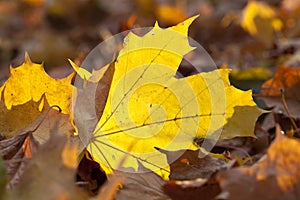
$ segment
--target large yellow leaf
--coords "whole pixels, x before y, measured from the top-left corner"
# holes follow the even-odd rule
[[[71,85],[71,81],[73,74],[65,78],[61,79],[53,79],[45,72],[42,64],[38,64],[32,63],[28,55],[29,54],[25,54],[25,62],[20,66],[16,68],[11,67],[10,71],[11,75],[9,78],[0,89],[0,99],[4,99],[5,104],[8,109],[10,109],[14,106],[24,104],[32,100],[36,102],[40,100],[43,94],[44,94],[50,106],[57,105],[62,109],[62,113],[68,114],[70,101],[72,94],[73,86]],[[42,104],[39,109],[42,110],[43,106]]]
[[[156,23],[154,28],[141,38],[130,32],[124,40],[124,45],[115,63],[115,70],[105,108],[102,116],[96,127],[88,149],[96,161],[108,172],[112,169],[129,168],[139,171],[139,162],[166,179],[169,169],[165,156],[155,149],[162,148],[170,151],[182,149],[190,149],[194,150],[198,148],[193,142],[195,137],[209,137],[216,140],[220,138],[231,138],[237,136],[254,136],[254,125],[257,118],[261,113],[252,100],[251,91],[244,92],[231,86],[228,79],[229,70],[216,70],[211,72],[199,74],[179,79],[175,75],[183,56],[194,49],[189,44],[187,37],[188,27],[196,17],[193,17],[175,26],[163,30]]]

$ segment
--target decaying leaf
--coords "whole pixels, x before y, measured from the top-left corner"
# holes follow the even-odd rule
[[[124,40],[124,47],[120,52],[115,64],[115,70],[103,114],[94,131],[88,150],[107,173],[119,167],[120,159],[126,158],[122,167],[138,169],[138,159],[144,166],[166,178],[168,177],[168,164],[164,155],[155,150],[154,146],[170,151],[182,149],[197,149],[193,142],[194,137],[231,138],[237,136],[254,136],[254,125],[257,118],[262,112],[252,100],[251,91],[244,92],[231,86],[228,79],[229,70],[222,69],[178,79],[174,77],[183,56],[194,49],[189,44],[187,38],[188,27],[196,17],[193,17],[177,25],[163,30],[156,24],[154,28],[142,37],[130,32]]]
[[[42,99],[44,99],[44,107],[42,111],[38,111],[38,105],[42,100],[36,103],[31,100],[31,101],[23,105],[13,106],[11,110],[6,110],[4,117],[5,117],[9,120],[14,120],[15,115],[15,120],[20,122],[15,124],[8,122],[8,124],[13,131],[15,127],[16,133],[13,134],[16,135],[10,138],[1,140],[0,145],[1,154],[5,160],[7,164],[8,184],[8,188],[12,188],[17,186],[20,178],[23,174],[24,168],[29,160],[37,150],[39,145],[44,143],[50,138],[52,127],[56,127],[58,132],[63,135],[69,135],[72,133],[73,129],[69,119],[69,116],[49,107],[46,99],[42,95]],[[40,114],[32,117],[36,117],[33,122],[28,122],[28,125],[25,119],[23,123],[21,120],[26,118],[27,112],[20,112],[27,109],[30,118],[30,106],[31,108],[35,105],[35,110],[32,110],[32,114]],[[20,130],[18,129],[19,125],[25,126]],[[77,160],[77,151],[75,157]]]
[[[267,155],[263,160],[250,167],[242,167],[236,168],[223,172],[218,175],[218,180],[224,193],[227,193],[228,199],[241,199],[241,194],[243,199],[276,199],[280,200],[287,199],[285,200],[299,199],[300,195],[300,178],[299,165],[300,147],[300,143],[298,140],[286,138],[280,135],[280,130],[277,130],[277,138],[268,150]]]
[[[109,179],[101,188],[98,195],[97,195],[96,199],[99,200],[105,199],[108,200],[114,200],[117,192],[120,189],[122,177],[115,175],[109,178]]]
[[[166,184],[163,187],[163,191],[173,200],[183,200],[181,199],[188,200],[211,200],[218,195],[221,191],[220,187],[214,175],[214,177],[213,177],[209,179],[198,179],[192,180],[174,181],[170,181]]]
[[[6,173],[6,166],[5,166],[1,155],[0,157],[0,199],[3,199],[4,197],[5,192],[6,180],[7,182]]]
[[[145,168],[139,162],[139,168],[144,168],[139,170],[139,171],[143,171],[145,173],[127,173],[119,172],[116,174],[121,176],[121,180],[122,188],[117,192],[116,197],[117,200],[121,200],[132,199],[136,200],[143,199],[155,200],[164,199],[168,199],[168,197],[164,194],[162,190],[162,186],[167,182],[163,180],[163,179],[156,174],[150,170]]]
[[[107,179],[106,175],[101,169],[100,165],[96,162],[91,159],[89,153],[86,151],[78,166],[77,173],[77,182],[80,186],[80,182],[85,184],[81,184],[81,187],[85,188],[89,193],[95,194],[104,183]]]
[[[158,150],[166,155],[167,159],[170,164],[170,174],[169,178],[173,180],[190,180],[200,178],[210,178],[210,176],[225,165],[224,159],[219,158],[215,158],[209,155],[206,155],[199,150],[194,151],[190,150],[181,150],[181,153],[175,152],[170,152],[163,150]],[[177,159],[179,153],[181,156]],[[200,154],[204,154],[201,157]]]
[[[20,183],[17,188],[16,188],[9,193],[6,199],[51,199],[86,199],[86,196],[75,186],[74,177],[75,173],[75,169],[67,167],[64,163],[62,156],[67,141],[67,137],[63,135],[58,135],[54,132],[52,132],[50,139],[44,144],[40,147],[38,153],[33,156],[28,162],[25,168],[25,171],[20,179]]]
[[[36,152],[38,147],[38,143],[34,138],[31,132],[25,132],[27,133],[20,134],[8,139],[2,140],[0,142],[0,148],[1,154],[3,157],[4,161],[6,161],[7,175],[8,182],[7,184],[7,188],[13,188],[17,186],[21,177],[24,173],[24,169],[28,161],[28,159],[32,157],[32,154]]]
[[[69,60],[71,64],[74,69],[83,80],[76,80],[82,82],[81,87],[76,87],[74,91],[74,95],[72,105],[72,118],[74,122],[81,139],[85,145],[88,144],[88,140],[96,125],[102,115],[104,109],[108,94],[112,78],[114,71],[114,65],[113,63],[102,68],[98,70],[95,70],[91,73],[90,73],[84,69],[77,67],[76,64]],[[79,86],[78,82],[76,85]]]
[[[34,121],[41,113],[39,110],[39,106],[41,102],[41,100],[40,99],[37,103],[32,100],[31,100],[22,105],[12,106],[10,110],[6,108],[6,107],[3,100],[4,99],[0,100],[0,134],[6,137],[11,137],[17,134],[18,134],[25,128],[29,125],[34,122]]]
[[[49,107],[47,100],[43,95],[37,103],[32,100],[22,105],[12,106],[11,110],[8,110],[2,101],[0,101],[0,113],[1,111],[0,120],[0,130],[2,135],[6,137],[11,137],[15,135],[30,131],[36,129],[34,132],[34,136],[40,143],[44,143],[48,139],[50,135],[50,131],[54,124],[58,122],[59,123],[58,128],[59,132],[63,134],[69,135],[75,131],[71,123],[69,115],[60,112],[54,108]],[[42,101],[43,103],[43,109],[39,112],[39,106]]]
[[[276,12],[267,4],[263,2],[257,1],[249,1],[247,5],[244,9],[243,12],[242,27],[246,30],[252,35],[253,35],[258,38],[267,45],[270,46],[272,43],[275,35],[275,31],[277,31],[281,29],[283,25],[282,21],[276,16]]]
[[[24,104],[32,100],[35,102],[39,101],[44,94],[50,106],[56,105],[60,107],[63,113],[69,113],[69,106],[73,88],[71,84],[72,74],[65,78],[61,79],[53,79],[45,72],[42,64],[38,64],[32,63],[28,55],[29,54],[25,54],[25,62],[20,66],[16,68],[10,68],[11,75],[7,81],[0,88],[0,99],[4,99],[4,103],[9,110],[14,106]],[[41,102],[40,111],[43,107],[43,102]]]
[[[69,136],[73,135],[74,131],[74,127],[71,123],[69,114],[64,114],[61,112],[55,107],[49,107],[49,105],[46,98],[44,102],[44,103],[44,107],[42,112],[36,120],[31,124],[24,129],[24,131],[30,131],[34,130],[33,135],[37,141],[41,144],[45,143],[50,137],[51,133],[51,130],[55,127],[58,134]]]

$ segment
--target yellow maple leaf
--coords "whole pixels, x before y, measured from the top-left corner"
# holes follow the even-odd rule
[[[274,36],[274,32],[282,29],[283,24],[282,22],[277,16],[276,12],[267,4],[263,2],[251,1],[249,1],[247,5],[244,9],[243,12],[243,16],[241,24],[243,28],[251,34],[260,39],[264,42],[269,45],[272,41]]]
[[[44,94],[50,106],[57,105],[62,109],[62,113],[68,114],[70,112],[69,109],[70,100],[72,95],[73,86],[71,84],[72,74],[65,78],[61,79],[54,79],[47,74],[44,70],[43,64],[38,64],[32,63],[27,53],[25,55],[25,62],[20,66],[16,68],[10,68],[10,72],[11,74],[9,78],[0,88],[0,99],[4,99],[5,105],[9,110],[14,106],[24,104],[32,100],[35,102],[39,101]],[[43,107],[43,102],[41,102],[40,109],[41,111]]]
[[[124,45],[115,63],[115,69],[109,93],[103,114],[95,129],[94,133],[87,148],[96,161],[100,163],[104,170],[109,173],[111,169],[130,168],[139,171],[139,163],[163,177],[167,179],[169,168],[165,156],[155,149],[160,148],[172,151],[182,149],[189,149],[194,150],[198,148],[193,142],[195,137],[219,139],[220,138],[231,138],[237,136],[254,136],[254,125],[257,118],[262,112],[253,101],[251,91],[244,92],[231,86],[228,79],[229,70],[224,69],[195,75],[179,79],[174,77],[181,61],[183,56],[194,49],[190,46],[187,38],[188,28],[196,16],[167,29],[161,29],[156,22],[152,30],[140,37],[131,32],[124,40]]]

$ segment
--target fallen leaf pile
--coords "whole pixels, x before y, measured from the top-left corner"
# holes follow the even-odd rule
[[[174,26],[164,29],[157,24],[142,37],[130,31],[124,39],[124,44],[115,60],[90,72],[69,61],[75,72],[63,79],[54,79],[45,72],[42,64],[34,64],[26,53],[23,65],[10,68],[10,76],[0,88],[0,153],[0,199],[168,199],[296,199],[300,198],[299,187],[298,157],[300,152],[297,134],[288,134],[288,130],[297,133],[297,127],[287,130],[281,129],[279,125],[282,119],[273,120],[273,125],[268,129],[263,125],[269,116],[279,114],[274,112],[268,113],[257,107],[252,97],[252,92],[239,90],[229,83],[229,69],[218,69],[180,78],[175,75],[184,57],[195,48],[189,45],[188,28],[197,17],[192,17]],[[261,91],[260,96],[271,97],[280,95],[277,88],[284,88],[286,98],[299,98],[294,94],[300,79],[297,69],[282,68],[278,70],[292,70],[291,76],[279,74],[264,84],[263,88],[268,88],[270,92]],[[247,18],[261,17],[272,21],[272,29],[279,29],[278,20],[270,9],[267,16],[253,11],[250,3]],[[252,34],[256,34],[252,22],[244,27]],[[286,110],[288,120],[297,122],[297,118]],[[265,189],[277,191],[272,194]],[[263,4],[257,6],[264,8]]]
[[[275,140],[268,150],[266,156],[262,158],[259,162],[249,167],[243,167],[227,170],[229,171],[222,172],[218,175],[218,179],[223,192],[231,199],[240,199],[239,195],[243,193],[243,199],[298,199],[300,194],[299,192],[300,186],[299,160],[297,158],[300,154],[300,144],[297,140],[285,138],[280,134],[280,128],[277,128],[277,136]],[[272,192],[269,193],[265,192],[266,188],[272,188]]]

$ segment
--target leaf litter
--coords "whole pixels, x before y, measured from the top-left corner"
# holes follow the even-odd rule
[[[108,177],[108,186],[101,186],[106,179],[99,164],[86,155],[82,156],[82,147],[70,145],[65,141],[69,140],[75,143],[81,140],[76,136],[72,135],[73,130],[79,127],[72,127],[68,115],[64,118],[62,114],[69,114],[68,104],[70,104],[68,97],[68,103],[62,105],[64,112],[60,113],[51,108],[54,114],[46,113],[42,109],[55,105],[51,103],[47,106],[48,99],[42,96],[33,100],[33,96],[17,104],[9,104],[5,109],[13,111],[15,106],[20,106],[21,110],[24,104],[38,104],[39,101],[43,101],[40,107],[36,106],[42,114],[37,120],[34,114],[32,118],[35,122],[30,121],[23,124],[6,139],[0,139],[1,151],[7,171],[12,170],[7,174],[8,186],[12,185],[14,189],[6,190],[6,193],[1,193],[1,198],[10,199],[20,198],[25,199],[34,199],[43,197],[45,199],[86,199],[95,194],[100,189],[98,198],[102,198],[104,188],[110,193],[107,197],[119,199],[133,197],[139,199],[143,198],[146,193],[150,199],[176,199],[180,197],[187,199],[194,196],[198,197],[204,194],[203,198],[212,199],[219,195],[219,198],[232,199],[238,199],[241,190],[245,191],[244,198],[267,198],[269,194],[261,189],[267,187],[276,187],[278,196],[271,196],[275,199],[298,199],[298,174],[295,170],[298,165],[294,158],[299,153],[297,139],[283,138],[276,139],[267,152],[267,156],[258,163],[245,162],[245,166],[239,166],[238,158],[231,155],[236,148],[223,148],[220,155],[225,159],[207,157],[203,159],[197,158],[195,151],[192,157],[187,156],[178,159],[179,165],[180,181],[173,181],[167,182],[159,176],[146,164],[148,161],[132,154],[122,155],[122,159],[132,156],[137,161],[132,170],[136,167],[146,171],[146,174],[141,174],[121,172],[123,178],[118,178],[118,172]],[[238,113],[248,113],[255,105],[243,107],[245,99],[237,97],[229,100],[229,105],[233,103],[239,104],[234,109],[225,125],[225,129],[234,131],[228,138],[242,135],[236,128],[250,132],[249,136],[254,136],[254,122],[246,124],[250,127],[241,126],[238,122],[244,122],[249,119]],[[228,85],[231,94],[234,90],[228,82],[228,73],[226,70],[216,76],[222,76],[223,84]],[[259,152],[266,150],[272,138],[264,144],[262,149],[255,153],[249,148],[244,149],[253,157]],[[100,104],[96,119],[101,119],[106,113],[105,108],[100,109],[105,104]],[[37,134],[39,127],[34,132],[32,128],[38,124],[42,131],[46,130],[46,136],[38,136],[42,133]],[[77,187],[83,184],[91,185],[86,189],[92,192],[88,194]],[[261,137],[270,137],[270,130],[261,130]],[[173,178],[177,179],[179,175],[174,175],[175,166],[168,162],[173,173]],[[5,99],[4,93],[7,87],[1,87],[1,97]],[[206,169],[201,164],[207,165],[208,173],[201,174],[201,170]],[[250,141],[250,146],[255,139],[246,137],[246,141]],[[256,135],[259,129],[260,124],[256,124],[255,129]],[[17,163],[19,167],[9,167],[9,164]],[[112,87],[115,82],[110,83],[108,78],[107,86]],[[80,176],[80,181],[75,182],[75,175]],[[235,165],[224,165],[228,160]],[[249,183],[255,189],[249,192]],[[109,146],[111,150],[120,151],[120,148],[113,148]],[[109,102],[109,95],[107,90],[105,95]],[[126,74],[130,66],[126,65],[125,72]],[[248,98],[247,103],[251,102],[253,98]],[[231,126],[232,121],[239,125]],[[129,150],[133,151],[132,146],[128,146]],[[55,121],[57,117],[63,117],[59,120]],[[157,103],[162,106],[164,101]],[[241,181],[236,184],[236,178]],[[95,150],[103,151],[100,147]],[[127,94],[124,89],[122,95]],[[15,179],[8,175],[15,175]],[[143,80],[143,71],[140,77]],[[191,173],[184,174],[192,169]],[[205,92],[199,94],[206,96]],[[46,118],[48,114],[53,117]],[[251,92],[246,93],[251,97]],[[118,71],[114,71],[114,77]],[[225,98],[231,98],[230,94]],[[151,147],[157,147],[157,143]],[[131,131],[124,129],[120,131]],[[45,196],[46,192],[50,196]],[[191,138],[193,142],[195,138]]]

